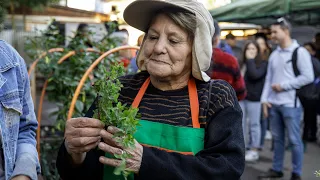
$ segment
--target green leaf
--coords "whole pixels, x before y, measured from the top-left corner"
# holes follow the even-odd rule
[[[49,84],[46,88],[46,91],[50,91],[55,90],[55,86],[53,84]]]
[[[121,175],[122,171],[124,171],[126,168],[126,161],[124,160],[123,159],[121,163],[116,169],[115,167],[114,174],[117,175]]]
[[[80,112],[82,112],[84,108],[84,106],[83,102],[82,102],[78,100],[77,100],[75,105],[77,110]]]

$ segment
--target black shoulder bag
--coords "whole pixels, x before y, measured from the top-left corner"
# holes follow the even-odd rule
[[[308,100],[318,100],[320,95],[320,88],[318,87],[312,82],[312,83],[306,85],[301,87],[300,89],[296,89],[296,92],[295,107],[297,102],[297,97],[302,98]],[[294,73],[296,77],[300,75],[300,71],[298,70],[297,63],[297,59],[298,51],[299,47],[297,47],[294,51],[292,57],[292,64],[294,72]]]

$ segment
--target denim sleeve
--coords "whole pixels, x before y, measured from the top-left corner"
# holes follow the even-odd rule
[[[305,48],[301,47],[298,49],[297,62],[297,67],[300,73],[300,75],[293,79],[289,81],[284,82],[280,84],[283,89],[289,91],[287,90],[297,89],[301,88],[301,87],[310,83],[313,82],[314,78],[314,74],[313,67],[311,59],[311,56]]]
[[[38,126],[38,123],[35,115],[33,102],[31,96],[29,79],[26,66],[24,61],[21,56],[17,53],[15,49],[8,45],[8,53],[11,58],[18,58],[20,66],[16,68],[20,68],[21,77],[23,80],[22,99],[21,104],[22,102],[22,115],[20,116],[19,131],[17,146],[16,158],[15,167],[13,172],[12,177],[19,175],[25,175],[29,177],[33,180],[37,180],[37,174],[40,173],[40,166],[38,158],[38,154],[36,148],[36,130]]]

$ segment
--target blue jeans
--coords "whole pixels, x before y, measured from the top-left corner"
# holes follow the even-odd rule
[[[303,147],[302,140],[300,132],[300,126],[302,111],[302,107],[296,108],[273,105],[271,106],[273,107],[269,109],[269,116],[271,132],[274,139],[273,144],[274,142],[274,148],[273,165],[272,169],[276,171],[282,171],[283,167],[283,163],[285,150],[285,129],[287,129],[288,137],[289,141],[292,146],[292,155],[293,173],[301,175],[302,171],[303,153]]]
[[[240,101],[240,103],[243,113],[243,119],[242,123],[244,136],[245,140],[245,146],[249,148],[258,148],[260,147],[261,133],[260,121],[261,117],[261,104],[258,100],[257,102],[253,101],[245,100]],[[247,127],[249,127],[249,131],[247,131]]]
[[[263,148],[264,146],[265,138],[267,129],[268,131],[269,129],[269,120],[268,118],[264,118],[263,116],[263,112],[262,110],[261,121],[260,119],[261,129],[261,137],[260,144],[260,148]]]

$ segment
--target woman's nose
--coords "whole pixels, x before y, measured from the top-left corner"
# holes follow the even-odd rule
[[[157,54],[161,54],[166,53],[166,42],[164,38],[159,38],[155,45],[154,50],[155,53]]]

